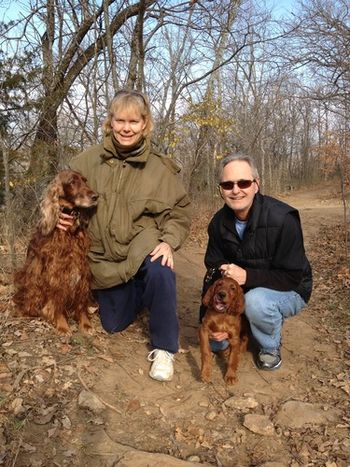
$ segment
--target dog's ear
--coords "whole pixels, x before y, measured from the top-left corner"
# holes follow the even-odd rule
[[[237,288],[237,296],[235,306],[235,310],[236,314],[243,314],[243,313],[245,309],[245,300],[243,291],[241,287],[241,286],[238,285]]]
[[[207,307],[209,306],[213,296],[214,292],[214,284],[212,284],[208,289],[202,299],[202,304]]]
[[[63,187],[60,178],[58,174],[54,179],[48,186],[44,193],[43,198],[40,205],[41,213],[41,218],[39,222],[39,228],[43,236],[44,235],[48,235],[56,228],[59,218],[60,209],[59,204],[59,197],[64,195]]]
[[[235,296],[228,310],[228,313],[232,315],[241,315],[244,311],[245,307],[245,303],[244,294],[242,289],[237,282],[235,285]]]

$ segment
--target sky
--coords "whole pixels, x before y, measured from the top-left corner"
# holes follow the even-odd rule
[[[16,5],[13,1],[9,0],[0,0],[0,21],[7,21],[16,17],[19,9],[17,2],[16,1]]]
[[[275,15],[280,16],[285,16],[286,14],[290,14],[295,8],[297,4],[297,0],[266,0],[266,4],[268,8],[272,8],[274,12]]]
[[[0,21],[8,21],[19,17],[21,10],[21,4],[24,5],[27,3],[26,0],[19,1],[7,0],[0,0]],[[274,14],[278,17],[280,16],[284,16],[292,11],[293,11],[293,6],[297,5],[297,0],[265,0],[266,7],[273,9]],[[257,0],[260,2],[261,0]]]

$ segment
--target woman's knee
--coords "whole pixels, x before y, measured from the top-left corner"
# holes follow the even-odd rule
[[[102,327],[108,334],[112,334],[119,331],[116,329],[115,325],[112,323],[107,322],[102,319],[101,318],[101,323]]]
[[[128,327],[136,318],[136,313],[135,298],[130,287],[126,288],[125,286],[118,286],[114,288],[98,291],[97,296],[97,300],[99,307],[99,312],[101,324],[104,330],[108,333],[113,333],[122,331]]]
[[[118,318],[114,313],[110,314],[104,314],[100,313],[100,318],[101,324],[103,328],[107,333],[111,334],[125,330],[132,322],[132,319],[129,323],[124,320],[122,321],[118,321]]]
[[[175,283],[175,274],[173,270],[167,266],[162,265],[160,260],[152,262],[147,263],[147,280],[152,281],[157,281],[158,284],[161,284],[162,282],[169,283]]]

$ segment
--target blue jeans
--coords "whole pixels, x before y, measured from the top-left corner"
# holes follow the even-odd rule
[[[296,315],[306,304],[299,294],[294,291],[280,291],[259,287],[248,291],[245,295],[245,313],[250,325],[251,331],[261,350],[269,351],[274,350],[279,348],[281,344],[281,335],[284,319]],[[225,349],[228,345],[228,340],[219,342],[211,340],[210,342],[211,348],[214,352]]]
[[[295,315],[307,305],[299,294],[294,291],[280,291],[259,287],[248,291],[245,295],[246,306],[245,309],[245,314],[249,322],[252,333],[261,349],[268,351],[279,348],[281,344],[281,335],[284,319]]]
[[[99,310],[102,327],[108,332],[112,333],[121,331],[128,327],[137,317],[138,312],[145,307],[151,312],[149,321],[151,344],[153,348],[162,349],[175,354],[178,350],[179,326],[176,311],[176,282],[175,273],[169,267],[161,265],[161,258],[151,263],[149,255],[143,263],[134,278],[126,283],[111,288],[96,290],[94,294],[99,305]]]

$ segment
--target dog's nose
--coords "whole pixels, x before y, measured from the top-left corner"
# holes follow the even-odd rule
[[[97,201],[99,197],[99,195],[97,194],[93,194],[91,197],[91,198],[93,201]]]
[[[220,291],[219,290],[218,295],[221,299],[224,299],[226,296],[226,292],[224,291]]]

